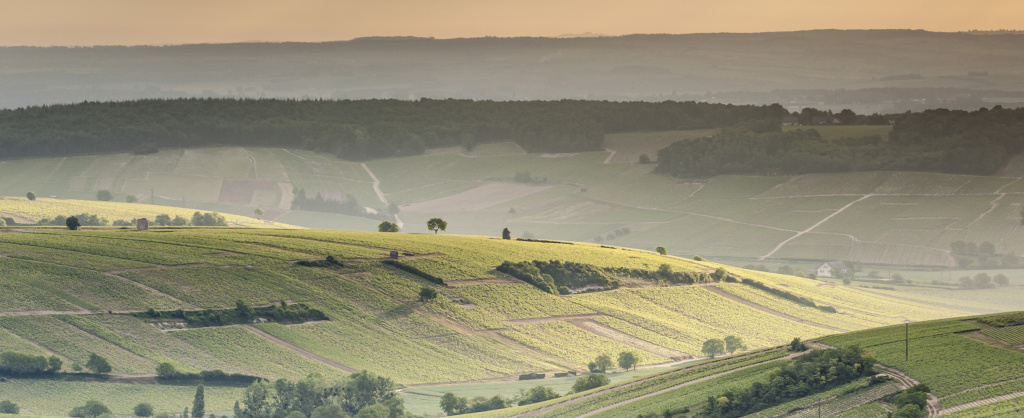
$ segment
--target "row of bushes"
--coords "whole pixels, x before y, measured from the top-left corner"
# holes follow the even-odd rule
[[[742,283],[756,288],[793,302],[802,305],[819,309],[826,312],[833,313],[837,312],[835,308],[830,306],[818,305],[812,300],[808,298],[796,295],[787,291],[770,287],[764,284],[751,279],[742,279]]]
[[[236,373],[226,373],[222,370],[202,371],[198,373],[186,373],[178,371],[171,363],[161,363],[157,368],[157,380],[162,383],[177,384],[215,384],[239,386],[247,386],[262,379],[260,377]]]
[[[441,278],[421,270],[416,267],[393,260],[384,260],[384,263],[391,266],[423,278],[433,283],[440,285],[445,285],[444,280]]]
[[[239,299],[234,309],[207,309],[199,311],[185,311],[180,309],[171,311],[157,311],[151,308],[148,311],[134,314],[135,317],[163,320],[182,320],[191,327],[202,327],[249,323],[258,318],[263,318],[275,322],[289,324],[325,320],[330,320],[323,312],[301,303],[290,305],[283,301],[278,305],[254,308]]]
[[[608,290],[620,287],[623,282],[603,269],[587,264],[554,260],[551,261],[535,261],[513,262],[506,261],[496,268],[499,271],[531,284],[544,291],[553,294],[570,294],[570,288],[577,289],[593,286],[598,286]]]

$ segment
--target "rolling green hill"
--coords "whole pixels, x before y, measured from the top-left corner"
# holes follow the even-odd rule
[[[510,378],[526,372],[548,373],[581,369],[596,356],[630,350],[641,354],[642,366],[698,358],[703,340],[737,334],[753,349],[778,345],[798,336],[806,338],[890,324],[958,316],[977,309],[881,295],[856,287],[726,267],[730,280],[717,281],[709,275],[722,265],[637,250],[583,243],[551,243],[470,236],[306,230],[238,229],[83,230],[75,231],[17,227],[0,232],[0,348],[27,353],[58,356],[66,366],[85,363],[90,352],[98,353],[112,362],[114,381],[75,389],[84,383],[17,379],[0,383],[1,393],[18,393],[27,414],[61,414],[85,397],[118,397],[125,406],[150,398],[159,409],[172,410],[174,387],[146,385],[141,389],[129,383],[152,378],[157,365],[166,361],[182,371],[220,370],[270,378],[298,378],[313,372],[338,377],[363,368],[408,385]],[[557,296],[494,270],[501,263],[533,260],[581,263],[622,277],[623,285],[619,289]],[[325,313],[330,320],[288,325],[271,322],[181,329],[181,320],[153,319],[142,313],[151,308],[164,311],[214,309],[235,310],[237,300],[252,306],[304,303]],[[732,280],[751,279],[795,297],[801,297],[838,310],[832,314]],[[670,285],[653,281],[661,268],[696,278],[696,284]],[[208,409],[227,410],[238,390],[227,388],[208,402]],[[44,390],[76,392],[65,400],[41,401]],[[343,265],[302,266],[297,261],[322,260],[330,254]],[[418,293],[427,286],[440,295],[433,301],[422,302]],[[392,249],[399,259],[386,262]]]

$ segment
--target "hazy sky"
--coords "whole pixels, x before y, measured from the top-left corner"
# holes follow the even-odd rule
[[[431,36],[441,38],[489,36],[552,36],[587,33],[610,35],[637,33],[762,32],[829,28],[848,29],[906,28],[945,31],[1024,29],[1024,1],[1012,0],[639,0],[622,1],[600,0],[0,0],[0,45],[111,45],[213,43],[248,41],[320,41],[343,40],[366,36]]]

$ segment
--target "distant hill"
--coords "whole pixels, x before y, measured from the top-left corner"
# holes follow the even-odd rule
[[[613,37],[436,39],[397,37],[318,43],[246,43],[217,45],[61,47],[0,47],[0,107],[148,98],[209,97],[256,97],[353,99],[372,98],[418,99],[423,97],[510,100],[579,98],[622,100],[690,100],[759,104],[782,103],[794,111],[806,106],[835,109],[850,108],[862,113],[895,112],[939,107],[973,109],[999,103],[1011,106],[1024,100],[1019,82],[1024,61],[1020,46],[1023,35],[1016,33],[941,33],[907,30],[817,30],[813,31],[743,34],[635,35]]]

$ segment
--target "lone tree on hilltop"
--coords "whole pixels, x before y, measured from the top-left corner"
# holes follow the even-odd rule
[[[624,351],[619,354],[618,361],[619,366],[624,369],[628,370],[635,367],[640,361],[640,357],[638,354],[631,351]]]
[[[81,225],[80,222],[77,217],[73,216],[66,218],[66,225],[69,230],[74,230],[79,229]]]
[[[36,199],[36,195],[34,192],[30,191],[26,193],[26,196],[29,201],[35,201]]]
[[[435,232],[435,234],[439,231],[445,231],[447,226],[447,222],[440,218],[432,218],[427,221],[427,226],[428,230],[431,230]]]
[[[134,195],[130,194],[125,197],[125,202],[128,203],[136,203],[138,202],[138,198]]]
[[[665,247],[661,246],[657,246],[659,247],[656,247],[656,252],[660,254],[661,255],[667,255],[667,251]]]
[[[106,374],[112,372],[112,367],[107,359],[95,353],[91,353],[88,361],[85,366],[87,368],[98,374]]]
[[[435,300],[438,294],[436,290],[430,287],[423,286],[419,294],[421,302],[429,302]]]
[[[510,231],[507,227],[503,229],[502,234],[502,239],[506,240],[510,240],[511,238],[511,233]]]
[[[716,355],[725,353],[725,344],[723,340],[719,339],[709,339],[703,343],[702,353],[713,359]]]
[[[102,201],[109,201],[113,200],[113,196],[111,192],[108,190],[101,190],[97,191],[96,196],[97,200]]]
[[[724,339],[725,345],[725,351],[732,355],[735,351],[741,351],[747,349],[747,346],[743,342],[741,338],[734,336],[728,336]]]
[[[399,232],[399,228],[397,224],[393,222],[387,221],[382,221],[378,226],[378,232]]]
[[[260,208],[256,208],[254,211],[254,213],[258,219],[262,219],[263,214],[264,216],[264,211]]]

